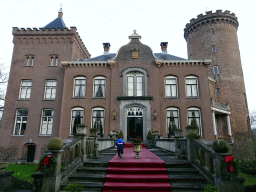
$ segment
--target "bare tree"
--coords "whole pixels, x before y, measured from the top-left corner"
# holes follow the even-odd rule
[[[4,161],[5,162],[10,161],[14,161],[12,160],[16,158],[15,157],[17,154],[18,148],[13,146],[0,146],[0,161]]]
[[[249,116],[252,129],[255,128],[256,128],[256,109],[252,109],[254,110],[249,110]]]
[[[1,63],[0,66],[0,115],[1,117],[4,107],[4,103],[5,97],[6,87],[8,80],[8,73],[6,73],[5,74],[4,69],[6,69],[3,63]]]

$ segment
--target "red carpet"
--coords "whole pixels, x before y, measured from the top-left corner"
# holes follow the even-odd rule
[[[167,174],[167,170],[165,164],[165,162],[151,152],[143,146],[142,151],[140,153],[141,159],[134,159],[135,153],[133,151],[132,144],[128,143],[125,146],[124,151],[123,158],[119,159],[116,154],[109,162],[109,165],[105,179],[105,183],[103,189],[104,192],[127,191],[125,192],[132,191],[166,191],[171,192],[171,186],[169,182],[169,178]]]

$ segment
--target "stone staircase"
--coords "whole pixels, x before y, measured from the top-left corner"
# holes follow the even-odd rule
[[[205,187],[210,184],[205,177],[202,176],[197,169],[192,166],[187,160],[176,160],[174,154],[164,150],[160,149],[153,149],[149,149],[149,150],[163,160],[166,164],[166,166],[170,180],[170,184],[172,185],[172,192],[198,192],[202,191],[203,187]],[[106,150],[102,151],[101,150],[99,159],[89,159],[85,162],[81,166],[77,168],[76,172],[70,176],[69,175],[68,181],[61,183],[61,192],[63,192],[63,190],[68,184],[73,183],[78,183],[84,185],[83,191],[92,191],[90,192],[102,191],[108,166],[108,162],[117,154],[116,148]]]

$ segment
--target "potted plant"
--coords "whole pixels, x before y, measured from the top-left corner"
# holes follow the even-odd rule
[[[76,125],[76,132],[79,134],[86,134],[87,126],[86,126],[83,124],[80,124]]]
[[[122,130],[120,130],[118,137],[120,137],[124,138],[124,136]]]
[[[150,129],[148,132],[147,138],[150,142],[151,141],[153,137]]]
[[[132,138],[133,150],[136,154],[134,157],[135,158],[141,158],[141,156],[139,154],[140,151],[141,153],[142,149],[142,145],[141,147],[142,141],[142,139],[138,137],[136,138]]]
[[[95,128],[91,128],[90,131],[90,137],[97,137],[97,131],[99,131]]]
[[[174,131],[175,137],[183,137],[183,133],[182,135],[183,131],[182,129],[175,129]]]

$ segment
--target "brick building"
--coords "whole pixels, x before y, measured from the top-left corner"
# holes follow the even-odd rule
[[[168,54],[167,49],[168,42],[160,42],[162,53],[153,53],[150,47],[141,43],[140,38],[136,31],[129,37],[129,43],[121,47],[117,53],[109,53],[111,43],[103,43],[104,54],[97,57],[91,58],[75,27],[66,28],[62,15],[62,10],[60,10],[57,18],[43,28],[13,28],[14,44],[13,55],[1,129],[1,140],[0,145],[19,146],[19,158],[23,157],[29,161],[38,160],[51,137],[59,137],[65,140],[71,140],[76,132],[76,125],[84,123],[89,128],[96,127],[100,129],[99,133],[100,137],[107,137],[111,131],[123,131],[125,141],[129,141],[132,137],[139,136],[146,142],[146,137],[149,130],[159,132],[164,138],[172,134],[172,128],[182,129],[185,137],[185,127],[193,121],[197,123],[202,140],[211,141],[223,136],[228,137],[232,141],[233,134],[238,131],[249,132],[250,128],[247,121],[248,115],[247,105],[236,31],[238,26],[238,21],[234,14],[219,11],[215,13],[209,12],[205,15],[199,15],[197,19],[193,19],[186,26],[184,35],[188,45],[188,60]]]

